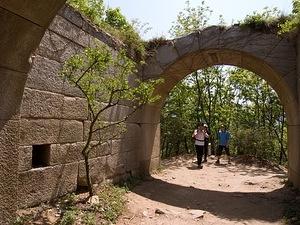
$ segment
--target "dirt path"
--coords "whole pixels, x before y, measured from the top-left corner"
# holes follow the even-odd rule
[[[235,161],[229,166],[224,159],[219,166],[214,164],[214,159],[211,157],[202,170],[197,169],[192,159],[187,159],[181,158],[176,161],[172,160],[163,162],[163,164],[166,169],[134,188],[132,192],[128,193],[128,209],[116,224],[121,225],[186,225],[200,224],[207,225],[220,225],[235,224],[252,225],[282,224],[283,202],[286,196],[289,195],[289,190],[283,186],[286,178],[286,171],[276,167],[268,168],[256,165],[242,164]],[[154,213],[157,209],[161,210],[164,214]]]

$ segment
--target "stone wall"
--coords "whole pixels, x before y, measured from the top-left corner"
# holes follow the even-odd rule
[[[33,54],[33,63],[27,79],[20,111],[20,134],[19,157],[19,207],[32,206],[76,190],[77,186],[85,183],[83,159],[81,155],[81,150],[83,146],[88,123],[88,113],[86,101],[79,90],[71,86],[59,76],[64,61],[74,53],[82,51],[84,47],[92,45],[95,41],[99,41],[109,46],[114,51],[122,44],[104,32],[96,29],[78,14],[68,7],[64,7],[55,18],[45,33],[39,46]],[[139,166],[137,152],[139,145],[140,126],[132,120],[127,126],[127,133],[117,139],[113,140],[91,153],[91,177],[93,182],[97,183],[107,179],[117,180],[132,174],[136,174]],[[113,109],[107,119],[112,120],[117,119],[128,107],[120,105]]]

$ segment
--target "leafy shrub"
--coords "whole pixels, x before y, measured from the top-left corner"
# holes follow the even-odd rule
[[[299,27],[300,21],[300,0],[293,0],[293,9],[292,14],[288,17],[286,21],[280,24],[280,29],[279,34],[281,34],[291,32],[295,30]]]
[[[102,212],[102,215],[104,219],[114,223],[118,217],[122,212],[125,206],[125,201],[124,196],[126,192],[124,188],[122,188],[115,186],[107,184],[102,187],[98,193],[98,194],[100,201],[99,211]]]
[[[63,215],[63,216],[60,222],[60,225],[71,225],[75,223],[76,219],[76,211],[74,210],[67,210]]]
[[[146,53],[144,43],[141,38],[139,34],[135,29],[134,25],[137,22],[129,23],[121,12],[119,8],[112,9],[112,8],[105,9],[103,2],[103,0],[68,0],[68,4],[69,4],[74,8],[79,11],[89,19],[91,20],[91,22],[103,29],[107,32],[121,40],[127,47],[129,55],[133,56],[137,61],[142,60],[145,56]]]
[[[96,225],[96,218],[94,213],[90,212],[86,213],[85,213],[82,220],[83,220],[83,224],[88,225]]]
[[[276,8],[271,9],[267,7],[265,7],[262,12],[260,12],[254,11],[252,15],[247,15],[244,20],[239,22],[240,26],[243,27],[249,27],[254,29],[267,31],[278,30],[279,28],[279,24],[283,23],[287,18]]]

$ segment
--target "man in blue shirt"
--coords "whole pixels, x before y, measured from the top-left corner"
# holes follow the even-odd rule
[[[218,135],[218,142],[217,159],[216,164],[220,164],[220,157],[222,154],[223,149],[225,149],[225,152],[228,158],[228,163],[230,163],[229,143],[230,137],[230,133],[225,129],[224,125],[221,125],[221,129],[219,131],[217,137]]]

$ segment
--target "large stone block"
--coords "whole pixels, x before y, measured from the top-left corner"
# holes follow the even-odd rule
[[[128,153],[120,153],[116,154],[107,156],[107,161],[106,174],[108,178],[112,178],[112,177],[120,175],[126,173],[126,154]]]
[[[44,119],[31,120],[27,119],[22,119],[20,123],[20,144],[23,145],[44,144],[57,143],[61,128],[60,123],[61,123],[59,120],[51,119],[44,120]]]
[[[69,39],[78,44],[84,47],[85,47],[89,46],[92,41],[93,38],[88,34],[78,27],[71,23],[67,20],[60,16],[56,16],[54,20],[52,22],[49,27],[50,30],[53,31],[58,34]]]
[[[2,68],[0,68],[0,75],[1,79],[0,86],[0,120],[10,119],[14,119],[19,117],[20,107],[21,102],[27,75],[25,73],[21,73],[14,71],[9,70]]]
[[[28,75],[28,78],[25,86],[34,89],[42,90],[56,93],[65,94],[69,96],[75,96],[82,97],[80,90],[72,86],[66,81],[64,81],[60,75],[59,75],[62,69],[62,64],[56,61],[51,59],[51,56],[47,55],[44,57],[37,55],[34,58],[33,65]],[[43,46],[40,46],[38,50],[43,50]],[[52,54],[56,55],[55,53]]]
[[[9,68],[15,71],[28,72],[30,65],[28,59],[35,48],[38,44],[44,32],[44,28],[41,27],[15,14],[0,7],[0,25],[1,29],[0,60],[0,67]]]
[[[88,116],[88,109],[87,100],[83,98],[71,97],[64,97],[63,109],[63,113],[62,117],[65,119],[66,119],[87,120]]]
[[[73,41],[59,35],[52,31],[48,30],[47,30],[44,35],[42,39],[38,49],[36,51],[37,54],[50,59],[53,60],[63,63],[65,61],[73,55],[78,53],[82,51],[84,48],[76,43],[73,42]]]
[[[161,68],[165,68],[169,65],[175,62],[175,60],[179,58],[178,52],[177,51],[175,47],[173,42],[170,42],[166,45],[162,46],[157,50],[156,59],[159,64]]]
[[[65,164],[74,162],[78,162],[84,159],[81,153],[83,148],[85,144],[84,142],[76,142],[78,143],[66,144],[53,144],[51,145],[50,156],[50,161],[49,159],[50,165]]]
[[[140,136],[132,138],[127,138],[115,140],[112,141],[112,154],[122,153],[131,151],[135,151],[135,150],[139,149],[140,145],[141,145]]]
[[[287,142],[288,148],[288,159],[289,159],[288,163],[289,169],[291,169],[294,171],[299,171],[300,169],[300,153],[299,149],[300,131],[300,125],[288,125],[287,129],[288,133],[288,144]]]
[[[103,157],[102,157],[91,159],[89,160],[90,170],[90,175],[92,183],[95,184],[101,183],[105,178],[106,176],[106,164],[107,164],[106,160],[107,160],[105,156]],[[79,164],[78,183],[78,185],[81,186],[87,186],[86,176],[85,165],[83,161]]]
[[[163,72],[163,70],[158,63],[155,58],[152,57],[147,60],[145,65],[143,65],[141,69],[142,73],[142,77],[144,80],[153,79],[157,79]]]
[[[57,11],[62,7],[65,2],[64,0],[43,1],[33,2],[29,0],[20,1],[16,0],[11,0],[9,1],[1,1],[0,6],[9,10],[13,12],[21,17],[26,18],[26,20],[31,21],[43,27],[47,27],[48,24],[52,17],[54,17]]]
[[[1,224],[9,224],[9,220],[13,217],[15,212],[17,209],[18,198],[17,197],[17,184],[18,179],[17,175],[18,167],[18,149],[19,127],[19,121],[12,121],[0,120],[0,202],[1,200],[0,209],[0,220]]]
[[[19,160],[18,171],[21,172],[26,171],[32,169],[32,146],[20,146],[18,152],[19,150]]]
[[[209,27],[199,31],[199,51],[207,49],[214,49],[219,48],[219,47],[221,43],[219,42],[220,38],[220,35],[223,30],[224,29],[220,29],[220,27],[216,26],[212,26],[210,27]]]
[[[266,57],[272,55],[272,52],[275,47],[276,46],[280,43],[280,39],[275,36],[277,35],[272,34],[268,34],[261,32],[254,32],[249,35],[248,40],[246,45],[239,49],[241,51],[247,53],[256,57],[262,60]]]
[[[132,123],[128,122],[127,124],[126,122],[126,129],[122,136],[122,138],[127,139],[136,138],[134,139],[139,139],[139,138],[141,134],[141,129],[140,125],[136,123]]]
[[[288,171],[288,178],[291,183],[292,181],[293,186],[299,189],[300,187],[300,173],[297,171],[293,170],[293,168],[289,168]]]
[[[119,121],[125,118],[131,114],[132,114],[133,110],[131,107],[121,105],[117,105],[113,107],[112,107],[107,110],[104,111],[102,115],[103,122],[104,121],[108,121],[110,122]]]
[[[149,168],[149,172],[150,172],[154,171],[158,169],[160,165],[160,157],[155,157],[157,158],[152,158],[150,164]]]
[[[181,37],[175,40],[175,47],[177,50],[180,57],[184,56],[185,54],[189,54],[195,52],[197,52],[199,49],[199,34],[196,32],[183,37]]]
[[[90,154],[90,158],[96,158],[104,156],[106,156],[112,153],[112,141],[108,141],[103,143],[104,144],[98,144],[100,143],[96,141],[92,141],[91,144],[91,146],[94,146],[91,151]]]
[[[134,171],[138,170],[139,166],[138,154],[136,150],[131,151],[127,152],[126,157],[126,161],[125,168],[126,172],[131,173],[133,176]]]
[[[94,125],[93,131],[94,129],[94,131],[91,138],[92,141],[103,141],[101,142],[107,141],[113,139],[118,139],[122,137],[123,131],[122,133],[123,127],[121,127],[121,128],[114,125],[109,126],[109,123],[105,121],[99,121],[99,123]],[[85,142],[88,138],[88,137],[90,130],[91,122],[89,121],[84,121],[84,138]],[[103,129],[99,130],[97,130],[100,126],[100,124]],[[103,127],[106,126],[108,127]]]
[[[63,95],[42,91],[26,88],[23,97],[21,109],[21,117],[30,118],[60,118],[61,116],[64,104],[64,99]]]
[[[240,52],[226,51],[226,50],[218,53],[218,57],[220,60],[221,64],[228,65],[232,65],[236,66],[241,67],[242,61],[242,54]]]
[[[292,72],[294,70],[296,70],[296,58],[284,58],[284,56],[281,57],[283,58],[276,58],[272,56],[274,55],[271,55],[264,58],[264,61],[269,65],[278,73],[283,76],[285,76]]]
[[[142,160],[148,160],[152,158],[159,157],[160,153],[160,124],[142,124],[141,146],[141,150],[139,153],[141,161]]]
[[[83,122],[81,122],[73,120],[62,120],[61,122],[60,120],[59,139],[59,143],[65,143],[78,142],[82,142],[83,140]]]
[[[20,129],[20,145],[32,145],[58,143],[66,143],[79,142],[83,141],[83,123],[78,121],[72,120],[43,119],[31,119],[33,120],[26,119],[22,119]]]
[[[232,26],[227,28],[224,28],[220,33],[219,40],[218,40],[220,48],[237,50],[237,51],[245,46],[249,40],[249,36],[251,35],[252,31],[251,29],[243,28],[237,25]]]
[[[19,203],[19,207],[23,207],[32,206],[39,204],[42,202],[48,201],[55,198],[76,190],[77,186],[78,163],[71,164],[67,164],[50,167],[38,168],[25,172],[19,174],[19,186],[18,184],[20,202]]]
[[[127,122],[130,123],[134,123],[138,124],[143,123],[156,123],[160,121],[160,113],[161,108],[160,105],[154,104],[153,105],[147,104],[149,105],[145,105],[138,110],[129,118]]]

